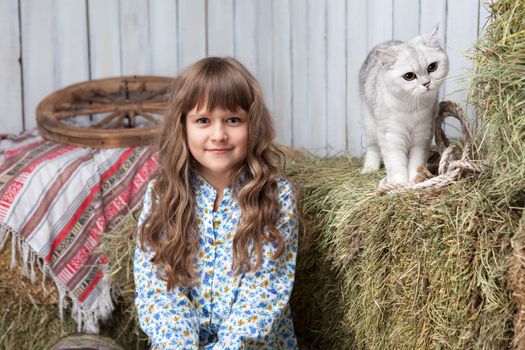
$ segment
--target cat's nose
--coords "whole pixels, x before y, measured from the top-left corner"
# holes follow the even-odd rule
[[[428,81],[428,82],[421,84],[427,88],[429,88],[429,87],[431,83],[431,81]]]

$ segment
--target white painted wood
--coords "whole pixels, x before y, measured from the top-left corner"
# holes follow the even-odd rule
[[[121,58],[120,33],[120,9],[119,0],[88,0],[89,26],[90,61],[91,79],[97,79],[122,75]]]
[[[90,73],[91,80],[113,77],[122,75],[122,57],[120,37],[121,30],[120,23],[120,0],[88,0],[87,5],[89,29]],[[90,116],[91,121],[98,121],[108,114],[96,114]]]
[[[178,21],[179,29],[178,33],[179,51],[179,68],[181,69],[206,56],[206,26],[205,22],[206,18],[205,0],[196,0],[188,1],[182,0],[178,2]]]
[[[322,155],[346,150],[352,156],[362,154],[358,81],[358,71],[369,50],[378,43],[392,38],[405,40],[419,33],[428,32],[439,22],[442,42],[448,49],[451,65],[450,79],[443,87],[445,97],[464,104],[468,82],[455,79],[471,65],[460,53],[470,48],[482,30],[487,10],[478,4],[485,0],[367,0],[148,0],[20,0],[23,67],[23,81],[17,61],[19,48],[18,31],[18,0],[4,0],[0,5],[0,26],[6,38],[0,48],[0,74],[4,78],[0,85],[0,98],[9,117],[2,115],[0,119],[6,130],[20,131],[23,126],[21,107],[23,100],[26,128],[35,127],[35,109],[38,102],[50,93],[61,87],[79,81],[128,74],[143,74],[176,75],[181,68],[207,55],[231,55],[238,58],[260,81],[267,105],[275,117],[279,142],[307,148],[311,152]]]
[[[478,6],[477,1],[449,1],[447,7],[448,7],[447,16],[447,46],[450,63],[449,79],[447,81],[445,98],[458,103],[465,108],[468,97],[468,87],[471,81],[472,67],[472,62],[464,56],[472,47],[477,38],[478,30]],[[460,134],[459,123],[454,119],[447,122],[448,127],[444,130],[452,137],[458,137]],[[468,109],[467,114],[471,120],[474,118],[472,111]],[[465,15],[470,13],[470,16]]]
[[[307,146],[310,152],[316,155],[323,156],[327,154],[327,117],[326,112],[327,100],[326,91],[327,87],[326,83],[327,79],[326,44],[326,0],[308,1],[308,44],[307,48],[309,77],[307,95],[307,104],[308,110],[306,123],[302,126],[307,128]]]
[[[309,86],[307,84],[309,79],[307,42],[309,41],[307,29],[307,14],[306,7],[303,0],[291,0],[291,25],[292,47],[292,129],[292,146],[298,148],[306,148],[308,146],[307,142],[308,138],[306,128],[309,108],[307,107],[308,93]]]
[[[152,72],[157,75],[174,76],[178,73],[179,69],[178,62],[177,17],[177,5],[176,1],[170,0],[156,0],[154,1],[149,1],[149,26],[150,34],[151,56]]]
[[[439,35],[441,44],[444,46],[445,42],[446,28],[446,0],[438,0],[430,1],[420,0],[420,18],[419,23],[420,33],[430,33],[435,25],[439,25]]]
[[[272,49],[273,45],[272,24],[273,10],[272,5],[272,1],[257,1],[255,10],[256,18],[256,27],[255,31],[256,39],[256,68],[254,73],[262,88],[265,102],[272,113],[274,109],[273,92],[273,86],[272,82],[273,76],[273,66],[274,68]]]
[[[393,0],[393,39],[396,40],[406,41],[419,34],[420,4],[420,0]]]
[[[47,0],[35,2],[24,0],[21,1],[21,14],[23,53],[23,65],[25,126],[27,130],[36,127],[36,120],[35,109],[40,100],[46,96],[54,90],[54,80],[53,67],[55,58],[54,55],[54,45],[52,35],[53,29],[52,24],[54,7],[52,0]]]
[[[88,79],[87,48],[87,42],[85,2],[80,0],[71,1],[61,0],[46,0],[42,1],[21,1],[22,19],[22,34],[24,66],[25,125],[27,129],[36,127],[36,107],[40,101],[55,90],[70,84]]]
[[[234,0],[213,0],[207,2],[208,6],[208,24],[207,28],[208,46],[208,55],[213,56],[234,56]]]
[[[360,0],[349,0],[347,6],[347,53],[346,57],[347,69],[347,96],[346,101],[348,110],[347,123],[347,150],[349,155],[353,157],[363,155],[362,138],[361,108],[358,83],[359,75],[359,70],[366,58],[369,51],[367,33],[368,24],[367,7],[367,3]]]
[[[326,61],[327,72],[326,83],[326,111],[325,115],[326,121],[326,135],[327,153],[331,155],[336,154],[342,151],[346,151],[347,144],[346,137],[347,132],[346,83],[346,11],[345,0],[329,0],[326,5],[327,7],[327,15],[326,20],[327,26],[326,38],[327,42]]]
[[[245,65],[250,72],[255,72],[257,67],[256,24],[256,0],[239,0],[234,2],[234,16],[235,32],[234,53],[235,57]]]
[[[489,9],[488,7],[490,3],[488,0],[478,0],[478,4],[479,8],[478,13],[478,41],[485,34],[488,24],[489,26],[491,21]],[[484,120],[486,120],[483,115],[484,111],[477,111],[480,112],[475,119],[474,124],[476,129],[481,129],[484,125]]]
[[[122,75],[143,75],[152,73],[151,58],[151,46],[149,32],[149,11],[148,2],[141,0],[126,0],[120,2],[120,30],[121,52],[121,69]]]
[[[63,87],[89,79],[89,63],[86,6],[86,2],[82,0],[54,0],[55,10],[54,15],[54,31],[53,36],[55,48],[54,70],[55,80],[55,87]]]
[[[20,54],[19,27],[18,0],[5,0],[0,2],[0,14],[3,14],[0,24],[0,31],[3,36],[2,48],[0,50],[0,83],[0,106],[2,106],[2,111],[0,119],[0,134],[13,133],[20,133],[23,129],[23,124],[21,80],[21,72],[19,60]]]
[[[379,43],[384,41],[393,39],[393,6],[392,1],[378,0],[369,0],[366,2],[367,6],[367,14],[368,22],[367,31],[368,49],[370,50]]]
[[[489,4],[490,4],[488,0],[478,0],[478,38],[482,36],[483,35],[490,20],[490,13],[488,8]]]
[[[290,0],[272,0],[273,12],[272,24],[273,46],[272,50],[273,56],[273,77],[272,81],[273,85],[273,116],[275,121],[276,133],[276,139],[278,143],[292,145],[292,62],[291,39],[291,7]]]
[[[438,35],[440,39],[440,43],[443,48],[446,48],[446,37],[447,27],[446,4],[447,0],[423,1],[420,2],[421,6],[420,27],[420,33],[431,33],[434,27],[438,24]],[[441,84],[439,99],[442,100],[445,95],[447,82],[445,81]]]

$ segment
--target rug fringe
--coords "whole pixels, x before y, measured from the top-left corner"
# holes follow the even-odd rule
[[[49,294],[48,290],[45,286],[46,276],[49,274],[57,288],[59,296],[59,302],[58,309],[61,322],[64,317],[64,311],[71,307],[71,316],[77,321],[77,331],[82,332],[99,334],[99,321],[103,322],[109,319],[114,308],[109,280],[106,277],[106,271],[100,283],[101,293],[97,299],[88,307],[83,307],[77,298],[69,292],[49,269],[43,261],[43,258],[33,251],[30,246],[7,225],[0,223],[0,250],[3,249],[7,240],[11,235],[11,259],[10,268],[20,267],[22,275],[30,279],[33,284],[37,283],[36,268],[40,270],[42,274],[42,288],[45,294]],[[17,260],[17,251],[19,258]]]

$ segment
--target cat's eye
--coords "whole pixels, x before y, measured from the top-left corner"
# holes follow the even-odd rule
[[[414,80],[416,78],[416,74],[412,72],[408,72],[403,75],[403,78],[408,81]]]
[[[427,70],[429,73],[432,72],[436,71],[438,64],[437,66],[437,62],[435,62],[431,63],[428,67]]]

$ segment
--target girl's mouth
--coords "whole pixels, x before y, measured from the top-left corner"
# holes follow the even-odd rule
[[[216,154],[222,154],[230,151],[234,148],[208,148],[207,151]]]

